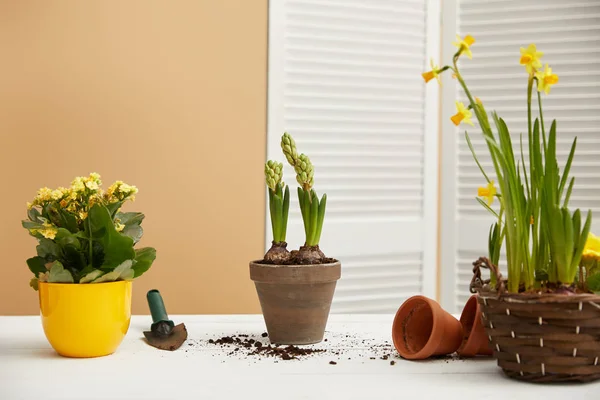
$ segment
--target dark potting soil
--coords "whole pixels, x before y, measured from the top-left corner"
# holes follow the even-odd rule
[[[325,257],[310,263],[304,262],[303,260],[292,257],[288,259],[281,262],[277,263],[277,265],[304,265],[311,264],[309,265],[324,264],[328,264],[338,262],[338,260],[333,258]],[[269,265],[276,264],[268,260],[263,259],[257,263],[261,264],[265,264]]]
[[[225,347],[231,345],[235,345],[235,350],[227,355],[231,355],[235,352],[243,349],[248,356],[258,356],[273,357],[285,360],[293,360],[304,356],[308,356],[317,353],[325,352],[325,349],[301,348],[293,345],[283,346],[274,346],[251,338],[247,335],[237,335],[225,336],[215,340],[209,339],[208,343]],[[269,337],[265,331],[260,337]]]
[[[385,362],[390,366],[396,365],[401,359],[390,341],[381,341],[368,338],[364,338],[354,334],[328,334],[329,338],[323,342],[339,342],[342,346],[326,349],[309,346],[291,346],[283,345],[279,346],[271,344],[268,339],[268,334],[265,332],[258,335],[251,335],[239,333],[202,341],[189,341],[188,346],[195,346],[202,343],[206,343],[210,346],[217,346],[223,349],[229,357],[248,359],[256,361],[263,359],[274,359],[275,363],[292,360],[298,361],[312,357],[322,357],[323,362],[333,365],[342,364],[346,360],[362,360],[367,363],[371,360]],[[461,360],[454,356],[438,356],[431,359],[442,361],[447,363]],[[222,362],[227,362],[225,358]]]

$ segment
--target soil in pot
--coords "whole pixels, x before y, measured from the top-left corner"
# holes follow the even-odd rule
[[[294,250],[288,252],[286,242],[276,243],[272,241],[272,246],[262,260],[258,261],[259,264],[276,265],[314,265],[335,263],[338,260],[326,256],[320,249],[318,245],[314,246],[301,246],[299,250]]]
[[[490,346],[488,335],[486,333],[482,321],[481,310],[477,300],[477,296],[473,294],[466,303],[460,318],[460,321],[463,328],[463,342],[457,352],[462,357],[472,357],[480,355],[485,356],[491,356],[493,352]]]
[[[463,332],[459,321],[441,308],[437,302],[423,296],[413,296],[404,302],[397,312],[393,323],[392,336],[395,347],[403,358],[414,360],[424,359],[434,356],[451,354],[458,349],[462,341]]]

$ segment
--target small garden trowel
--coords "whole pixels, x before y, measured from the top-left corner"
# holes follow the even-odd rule
[[[168,317],[163,300],[159,291],[154,289],[147,292],[147,299],[152,317],[153,322],[150,331],[143,331],[148,343],[154,347],[165,350],[173,351],[179,348],[187,338],[187,329],[183,323],[176,326]]]

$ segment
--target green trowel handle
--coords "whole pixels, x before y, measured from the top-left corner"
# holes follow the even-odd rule
[[[154,324],[161,322],[167,322],[172,328],[175,324],[171,321],[170,321],[161,295],[159,291],[154,289],[147,292],[147,299]]]

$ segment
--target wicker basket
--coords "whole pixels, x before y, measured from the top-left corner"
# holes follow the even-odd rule
[[[474,264],[474,275],[470,291],[478,293],[478,300],[482,308],[483,322],[499,366],[509,377],[530,382],[563,382],[567,381],[586,382],[600,379],[600,296],[589,294],[566,295],[560,294],[512,294],[505,291],[505,282],[495,266],[483,257]],[[489,280],[481,281],[481,268],[487,268],[498,277],[499,284],[495,291],[489,287]]]

